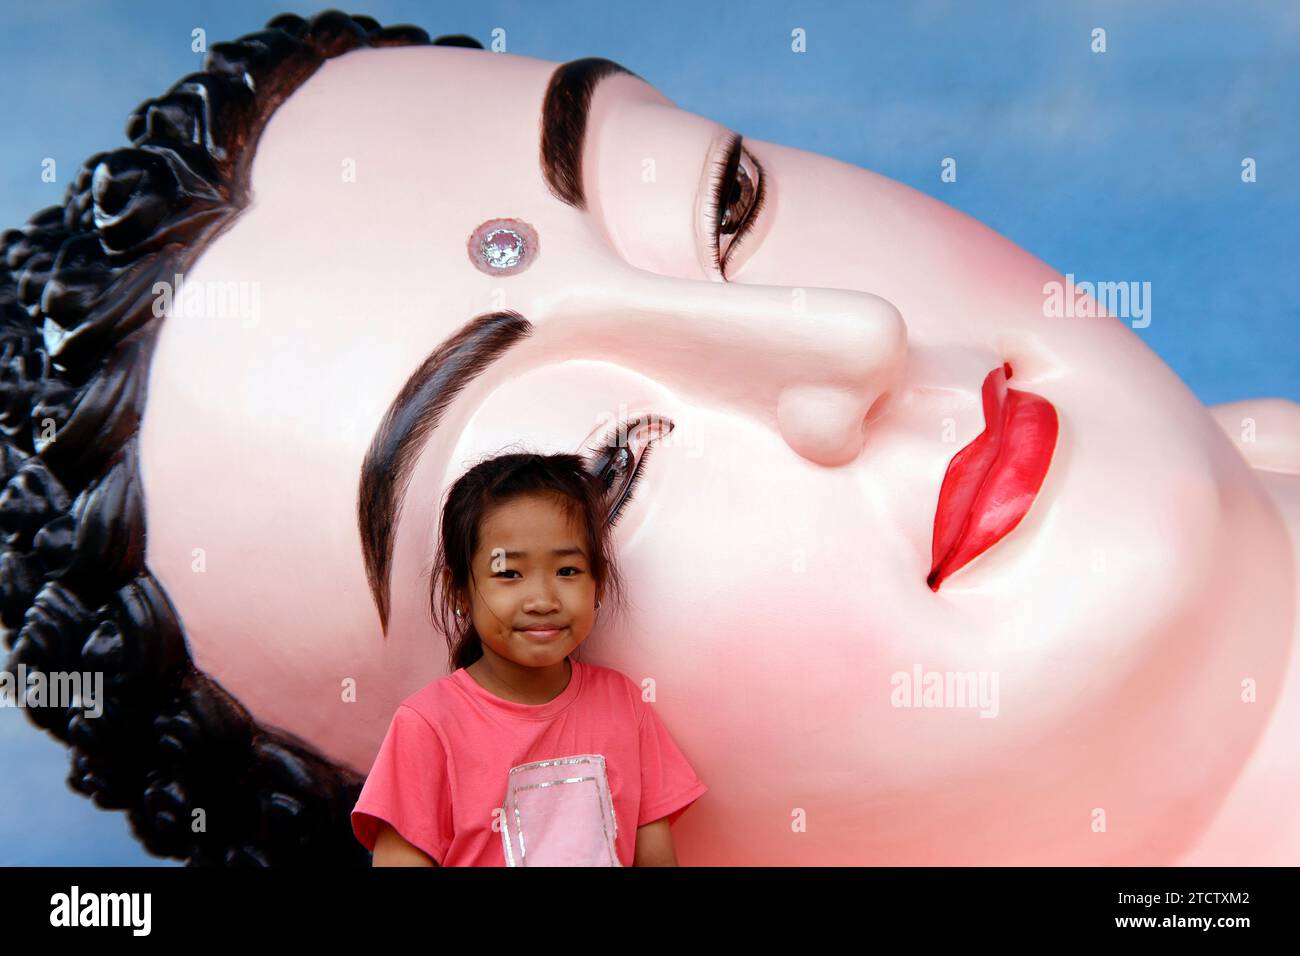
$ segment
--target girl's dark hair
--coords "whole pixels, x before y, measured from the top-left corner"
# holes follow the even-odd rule
[[[601,478],[587,468],[584,458],[576,454],[509,453],[498,455],[475,465],[449,488],[443,508],[439,541],[430,576],[430,605],[434,620],[446,636],[449,650],[449,671],[468,666],[483,655],[482,645],[468,612],[459,618],[454,614],[459,601],[465,603],[471,587],[471,560],[479,545],[481,525],[491,510],[519,497],[536,494],[552,496],[568,509],[585,531],[585,549],[590,558],[591,570],[603,603],[613,598],[615,607],[623,604],[626,589],[615,559],[612,544],[613,524],[607,520],[607,490]]]
[[[201,68],[133,110],[125,127],[130,145],[90,156],[73,176],[63,202],[36,213],[25,226],[0,233],[0,634],[9,653],[6,670],[50,677],[55,671],[104,673],[103,714],[91,720],[80,698],[67,707],[26,705],[24,714],[71,749],[69,785],[102,808],[126,811],[133,832],[150,853],[199,865],[369,865],[370,856],[352,834],[349,817],[365,778],[288,732],[262,724],[190,658],[183,621],[144,559],[147,523],[137,444],[154,344],[164,319],[154,314],[153,284],[184,272],[251,202],[250,173],[259,137],[274,111],[328,60],[357,49],[436,45],[483,49],[475,39],[459,34],[434,38],[415,25],[382,26],[370,17],[328,9],[307,19],[289,13],[275,17],[259,32],[211,46]],[[206,827],[193,825],[201,809]],[[5,95],[25,95],[19,84]]]

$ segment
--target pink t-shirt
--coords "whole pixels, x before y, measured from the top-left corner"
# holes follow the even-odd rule
[[[480,686],[463,668],[430,683],[400,703],[350,818],[355,836],[373,852],[380,819],[443,866],[496,866],[515,865],[633,865],[637,828],[666,816],[672,824],[687,807],[707,791],[649,703],[643,701],[640,687],[618,670],[572,660],[570,682],[556,698],[538,706],[503,700]]]

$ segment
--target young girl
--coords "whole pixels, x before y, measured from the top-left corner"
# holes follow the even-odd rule
[[[578,455],[507,454],[482,462],[459,479],[448,492],[431,579],[431,607],[449,643],[451,672],[407,697],[399,706],[350,818],[356,838],[373,853],[373,865],[496,866],[510,865],[677,866],[669,826],[706,790],[635,682],[617,671],[570,657],[589,635],[604,596],[624,590],[613,556],[604,490]]]

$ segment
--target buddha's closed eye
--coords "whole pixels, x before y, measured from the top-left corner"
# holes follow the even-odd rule
[[[649,413],[625,419],[605,433],[599,441],[587,448],[589,455],[589,470],[600,477],[607,492],[608,522],[612,525],[616,523],[623,510],[632,499],[654,442],[670,433],[675,426],[670,419]]]

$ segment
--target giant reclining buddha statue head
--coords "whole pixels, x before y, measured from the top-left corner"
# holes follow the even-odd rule
[[[2,237],[4,494],[0,592],[11,670],[104,672],[104,715],[47,706],[26,713],[71,748],[70,784],[103,807],[123,810],[148,850],[196,863],[367,862],[347,819],[397,703],[447,670],[445,637],[432,622],[430,570],[444,491],[475,462],[502,451],[581,452],[604,475],[628,601],[602,618],[582,651],[643,685],[711,791],[675,828],[682,862],[700,864],[1297,863],[1295,828],[1271,809],[1300,773],[1277,728],[1300,708],[1290,649],[1294,638],[1297,406],[1274,398],[1210,409],[1119,319],[1044,314],[1044,285],[1061,277],[1037,258],[949,206],[858,166],[741,135],[675,106],[643,78],[603,58],[556,64],[332,11],[273,19],[264,31],[212,47],[202,68],[129,116],[127,146],[88,158],[58,205]]]

